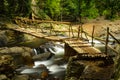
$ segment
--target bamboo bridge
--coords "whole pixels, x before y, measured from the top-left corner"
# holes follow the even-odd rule
[[[44,30],[45,29],[40,28],[40,31],[37,31],[37,26],[35,30],[28,29],[31,27],[24,27],[27,25],[24,24],[30,24],[41,23],[51,23],[62,24],[60,23],[64,24],[68,24],[70,25],[73,23],[67,22],[62,22],[50,21],[46,21],[32,20],[24,18],[16,18],[15,21],[16,24],[20,26],[21,27],[15,26],[17,27],[13,27],[13,26],[9,24],[9,29],[20,32],[28,34],[34,36],[38,38],[43,38],[53,41],[61,41],[65,43],[65,55],[68,59],[70,56],[79,55],[82,57],[89,58],[102,58],[111,57],[107,54],[108,42],[108,36],[107,37],[105,45],[106,47],[105,46],[106,50],[105,53],[103,53],[99,50],[94,47],[93,44],[94,44],[93,41],[94,35],[93,37],[94,32],[94,28],[93,26],[92,41],[92,45],[88,44],[88,42],[83,39],[81,35],[80,37],[80,33],[85,32],[80,30],[82,30],[81,27],[82,26],[79,26],[78,33],[78,37],[76,38],[69,38],[71,37],[65,38],[59,37],[55,35],[51,35],[52,30],[53,31],[55,32],[56,31],[52,29],[52,26],[51,24],[50,24],[51,26],[49,29],[50,34],[49,35],[44,33],[43,29]],[[73,35],[73,31],[71,26],[69,26],[69,31],[68,29],[69,35],[69,37],[71,32]],[[116,42],[120,42],[111,34],[109,32],[108,30],[108,35],[110,34],[114,39],[118,41]],[[21,23],[25,23],[23,24],[25,25],[21,24]],[[116,52],[115,49],[114,51]],[[86,36],[86,33],[85,34]]]
[[[79,77],[83,80],[108,80],[110,79],[112,74],[114,71],[114,64],[113,57],[115,57],[115,55],[109,55],[108,48],[111,49],[118,55],[119,53],[108,44],[109,40],[109,36],[111,36],[119,45],[120,43],[109,31],[109,28],[107,28],[107,33],[106,40],[98,40],[105,44],[105,52],[103,52],[98,49],[94,47],[94,43],[93,40],[98,38],[95,38],[94,35],[94,25],[93,27],[93,31],[91,36],[86,33],[88,32],[86,32],[82,29],[82,25],[79,26],[77,30],[77,37],[74,36],[74,32],[71,25],[74,23],[66,22],[62,22],[50,21],[46,21],[32,20],[24,18],[17,18],[14,20],[17,25],[14,25],[14,27],[10,24],[7,25],[9,29],[15,31],[27,34],[34,36],[38,38],[42,38],[46,39],[50,41],[61,41],[65,43],[65,47],[64,48],[65,50],[64,59],[69,60],[68,67],[69,67],[68,74],[67,73],[68,77],[71,73],[72,76],[73,74],[71,71],[72,69],[77,67],[74,67],[75,62],[73,65],[74,59],[75,61],[76,59],[78,63],[82,62],[82,64],[79,64],[78,67],[82,65],[89,67],[90,67],[90,72],[87,72]],[[65,24],[69,25],[69,27],[66,31],[62,30],[56,29],[58,30],[53,29],[53,25],[50,23],[59,24]],[[58,37],[56,34],[56,32],[66,32],[68,33],[68,37],[66,38]],[[42,23],[49,23],[50,25],[50,27],[46,29],[45,29],[46,27],[36,25],[36,24],[40,24]],[[80,70],[79,70],[73,75],[82,74],[82,72],[80,73]],[[90,43],[88,38],[89,36],[92,40],[92,42]],[[32,27],[27,25],[33,25]],[[91,67],[92,65],[92,71],[91,71]],[[51,33],[55,33],[54,35]],[[48,32],[47,34],[45,33]],[[72,38],[71,36],[72,33]],[[84,37],[83,35],[84,33]],[[75,59],[74,58],[75,56]],[[86,70],[86,67],[85,68]]]

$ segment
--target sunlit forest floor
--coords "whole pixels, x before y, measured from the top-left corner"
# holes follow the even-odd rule
[[[104,38],[107,32],[106,29],[107,31],[107,27],[109,27],[111,33],[113,33],[113,35],[117,38],[119,38],[120,34],[120,20],[116,20],[112,21],[108,20],[100,19],[98,20],[90,20],[90,21],[85,23],[84,25],[83,23],[83,30],[90,34],[91,35],[92,35],[93,27],[94,25],[95,27],[95,29],[94,36]]]

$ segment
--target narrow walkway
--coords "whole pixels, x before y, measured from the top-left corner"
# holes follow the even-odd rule
[[[92,46],[87,42],[84,41],[84,40],[75,38],[67,38],[60,37],[53,35],[50,34],[50,32],[46,34],[45,32],[44,34],[42,30],[41,32],[39,28],[39,31],[36,30],[38,30],[37,28],[31,29],[31,27],[28,27],[23,25],[23,26],[18,22],[17,24],[20,26],[15,26],[11,24],[6,25],[10,28],[9,29],[20,32],[24,33],[29,34],[38,38],[43,38],[53,41],[60,41],[65,42],[65,55],[68,56],[74,55],[78,54],[84,57],[91,57],[95,58],[96,57],[100,57],[105,58],[110,56],[108,55],[104,53],[103,53],[99,50]],[[16,22],[17,21],[21,21],[22,23],[22,20],[24,24],[30,23],[34,23],[34,25],[37,21],[37,23],[41,23],[45,21],[33,20],[32,20],[21,18],[17,18]],[[80,33],[82,38],[83,37],[82,34],[84,32],[82,28],[82,26],[83,25],[79,26],[78,34],[78,38],[81,36],[79,35]],[[70,36],[71,31],[73,35],[73,32],[72,27],[69,27],[69,37],[70,37]],[[56,22],[52,21],[53,22],[49,21],[45,22],[47,21],[44,22],[49,23],[58,23],[60,22]],[[94,32],[94,28],[93,26],[92,41],[94,37],[93,36]],[[64,22],[63,23],[71,25],[70,24],[69,22]],[[50,31],[51,30],[51,26],[48,30]],[[108,41],[107,41],[106,46],[108,45]],[[86,34],[86,32],[84,36],[88,37],[86,35]],[[107,46],[106,48],[106,52],[107,54]],[[108,40],[108,38],[106,39]],[[35,25],[34,26],[35,28]]]
[[[105,58],[109,56],[107,55],[104,53],[103,53],[99,50],[94,47],[90,46],[92,45],[90,44],[86,41],[79,39],[68,39],[70,40],[65,40],[65,56],[68,57],[76,55],[80,55],[80,56],[84,57],[88,58],[86,57],[91,58],[98,58],[96,57]]]
[[[36,28],[36,30],[34,29],[27,28],[19,27],[20,26],[13,27],[13,25],[11,24],[7,24],[8,28],[11,30],[17,31],[20,32],[34,36],[38,38],[44,38],[48,40],[55,41],[63,41],[68,38],[64,38],[53,35],[50,34],[46,34],[39,31],[38,32]]]
[[[17,27],[12,27],[10,26],[14,26],[10,24],[8,25],[9,27],[9,29],[16,31],[18,31],[24,33],[29,34],[38,38],[43,38],[53,41],[61,41],[65,42],[65,45],[68,45],[64,47],[68,47],[69,45],[69,48],[65,48],[65,55],[71,55],[71,52],[74,52],[75,50],[75,54],[72,54],[73,55],[77,54],[76,53],[80,55],[88,57],[100,57],[98,56],[102,57],[106,57],[107,55],[103,53],[101,53],[101,51],[91,46],[92,45],[88,43],[88,42],[81,39],[74,38],[68,39],[69,38],[64,38],[56,36],[48,35],[43,33],[39,31],[34,30],[29,28],[25,28],[16,26]],[[70,51],[70,49],[73,49],[74,51]]]

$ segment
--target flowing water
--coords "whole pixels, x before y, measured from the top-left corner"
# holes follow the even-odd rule
[[[67,67],[67,62],[63,59],[64,51],[64,43],[56,42],[48,42],[43,44],[38,46],[38,45],[33,48],[34,55],[38,56],[43,54],[47,56],[43,56],[42,58],[50,55],[50,57],[48,59],[48,57],[41,60],[38,60],[34,61],[34,65],[32,69],[26,69],[28,70],[24,69],[21,73],[23,74],[25,73],[30,74],[36,72],[40,74],[41,69],[37,69],[36,71],[36,68],[41,67],[39,66],[43,65],[47,68],[49,76],[45,78],[47,79],[45,80],[53,80],[57,79],[60,80],[64,80],[65,76],[65,72]],[[96,40],[94,40],[94,47],[98,48],[98,49],[102,51],[100,52],[105,52],[105,45],[100,42]],[[91,44],[91,42],[93,41],[89,40],[89,44]],[[114,52],[109,51],[110,54]],[[108,44],[113,44],[111,43],[110,43]],[[53,54],[51,55],[49,54]],[[37,78],[39,78],[38,76]]]
[[[46,57],[50,56],[49,59],[47,58],[45,58],[42,60],[38,60],[34,61],[34,65],[32,69],[25,69],[20,73],[22,74],[26,74],[39,73],[40,75],[39,69],[37,73],[36,71],[36,67],[37,68],[41,65],[43,65],[47,68],[49,72],[48,71],[49,77],[46,78],[49,80],[53,80],[51,79],[56,80],[54,79],[64,80],[65,76],[66,66],[67,68],[67,62],[63,59],[64,53],[64,43],[54,42],[55,43],[51,42],[46,42],[48,43],[43,44],[36,48],[33,48],[34,55],[36,56],[43,55],[45,54],[46,55],[41,58],[48,56]],[[52,54],[51,56],[50,53],[51,54]]]

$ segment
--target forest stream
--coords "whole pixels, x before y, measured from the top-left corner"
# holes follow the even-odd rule
[[[0,52],[0,72],[1,70],[0,77],[1,78],[0,80],[66,80],[78,80],[77,78],[77,77],[78,76],[74,77],[75,74],[79,76],[78,72],[76,73],[70,77],[68,74],[72,75],[68,72],[71,70],[71,73],[77,70],[78,69],[79,71],[83,71],[88,69],[88,72],[86,70],[86,73],[80,78],[78,79],[81,80],[83,79],[80,79],[90,72],[91,73],[89,70],[93,70],[94,67],[100,63],[100,64],[103,62],[99,61],[94,63],[94,61],[92,61],[89,65],[89,61],[79,61],[79,63],[77,63],[73,61],[75,63],[69,62],[75,57],[73,57],[69,60],[64,59],[64,43],[60,42],[49,41],[49,40],[37,38],[36,37],[14,31],[9,30],[5,28],[2,27],[4,27],[2,23],[0,23],[1,28],[0,37],[0,47],[1,45]],[[94,40],[94,46],[103,52],[105,52],[105,45],[103,45],[100,41],[96,40]],[[83,26],[85,31],[90,30],[87,32],[90,33],[92,32],[91,24],[84,24]],[[110,74],[108,74],[113,76],[114,69],[114,65],[111,65],[106,67],[106,71],[109,70],[110,70]],[[119,51],[119,45],[115,43],[114,45],[114,40],[110,42],[109,43],[109,44]],[[98,32],[95,32],[95,36],[105,37],[105,32],[102,32],[99,35]],[[109,54],[112,55],[116,55],[113,51],[109,50]],[[69,34],[68,33],[64,35],[63,35],[64,33],[63,32],[61,37],[67,37],[65,36]],[[90,40],[88,40],[91,46],[91,38],[88,39]],[[96,28],[97,27],[102,26],[97,24]],[[118,75],[114,75],[118,78],[120,77]],[[77,69],[76,70],[72,68],[75,68],[75,64]],[[90,28],[86,30],[86,28],[85,27],[89,27]],[[99,29],[97,29],[97,31],[102,31]],[[117,65],[118,69],[119,71],[119,65]],[[113,79],[114,78],[110,76],[110,78],[111,78]],[[84,66],[83,63],[83,62],[85,62]],[[101,68],[100,68],[101,71],[103,69]],[[91,67],[92,65],[93,67],[92,69]],[[101,29],[104,31],[103,28]],[[90,75],[86,76],[89,77]],[[70,65],[73,64],[73,66]],[[79,66],[79,67],[76,66],[80,65]],[[99,69],[95,69],[98,70],[100,70]],[[103,75],[102,72],[101,75]],[[77,26],[79,25],[74,25]],[[115,31],[114,29],[113,32]],[[114,33],[117,34],[119,33]],[[104,79],[99,79],[102,80]],[[73,28],[75,28],[74,26]],[[115,64],[117,64],[116,62]],[[59,36],[60,38],[60,35]]]
[[[0,0],[0,80],[120,80],[120,0]]]

